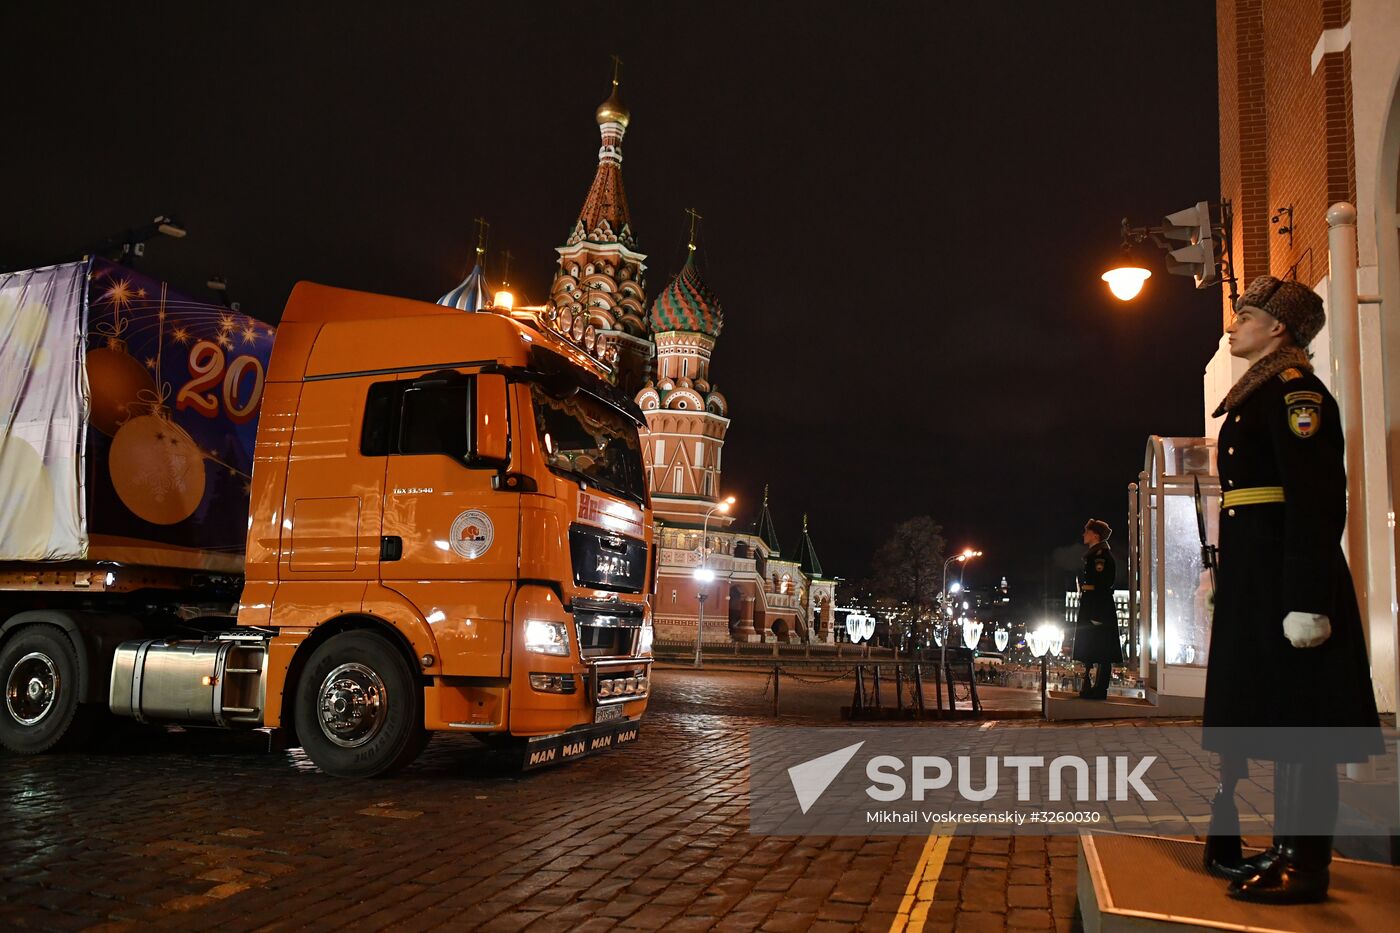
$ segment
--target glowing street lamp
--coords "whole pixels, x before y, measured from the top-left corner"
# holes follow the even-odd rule
[[[945,610],[944,615],[951,615],[948,603],[947,570],[950,564],[955,561],[965,564],[968,560],[982,556],[982,551],[970,548],[966,548],[965,550],[946,559],[943,567],[939,601]],[[946,675],[946,636],[940,643],[940,663],[941,673]],[[947,623],[940,618],[940,625]]]
[[[1125,265],[1110,270],[1102,274],[1101,279],[1109,285],[1110,290],[1115,297],[1123,301],[1129,301],[1136,297],[1141,291],[1145,282],[1151,275],[1150,271],[1139,266],[1133,265]]]
[[[715,573],[707,565],[708,520],[714,512],[727,513],[736,501],[735,496],[728,496],[706,512],[702,526],[702,535],[699,545],[700,564],[693,573],[693,578],[702,585],[697,591],[698,613],[693,666],[698,669],[703,667],[702,654],[703,610],[709,591],[704,587],[715,580]]]
[[[963,641],[965,646],[970,650],[975,650],[981,639],[984,629],[984,623],[979,620],[975,621],[969,620],[964,616],[962,620],[963,628]]]

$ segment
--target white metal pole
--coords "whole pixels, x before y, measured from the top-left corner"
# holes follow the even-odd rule
[[[697,631],[695,643],[695,650],[693,666],[698,669],[703,667],[702,651],[703,609],[707,596],[705,592],[701,591],[697,593],[698,608]]]
[[[942,569],[942,575],[938,605],[937,627],[945,626],[947,617],[946,608],[947,595],[946,584],[947,571],[949,563],[956,559],[956,555],[945,560]],[[940,646],[940,680],[946,673],[946,648],[951,626],[944,630],[942,642]]]
[[[1331,354],[1332,383],[1340,409],[1345,440],[1348,508],[1345,539],[1351,572],[1356,589],[1368,645],[1370,640],[1368,607],[1370,594],[1366,528],[1367,515],[1364,484],[1364,426],[1362,404],[1362,374],[1358,311],[1356,209],[1348,202],[1338,202],[1330,207],[1326,215],[1329,226],[1328,324],[1335,352]]]

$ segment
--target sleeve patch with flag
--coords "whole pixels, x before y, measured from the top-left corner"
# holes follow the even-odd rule
[[[1309,400],[1292,401],[1288,406],[1287,413],[1289,427],[1293,434],[1304,439],[1314,436],[1319,428],[1321,420],[1320,405]]]

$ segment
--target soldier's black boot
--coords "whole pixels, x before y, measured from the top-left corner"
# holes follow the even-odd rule
[[[1246,870],[1243,857],[1238,812],[1234,801],[1233,784],[1229,789],[1223,784],[1218,786],[1212,802],[1210,819],[1203,857],[1206,870],[1213,875],[1235,879],[1250,877],[1255,873],[1243,874]]]
[[[1084,662],[1084,668],[1083,682],[1078,694],[1079,698],[1091,698],[1093,691],[1093,673],[1094,665],[1089,662]]]
[[[1248,774],[1245,760],[1223,757],[1221,764],[1221,781],[1212,802],[1210,821],[1203,854],[1203,862],[1208,873],[1233,880],[1243,880],[1258,875],[1277,855],[1277,848],[1273,847],[1246,860],[1243,855],[1238,812],[1235,801],[1236,782]]]
[[[1277,763],[1276,774],[1284,773],[1284,795],[1280,796],[1276,785],[1275,807],[1279,821],[1289,832],[1283,839],[1276,838],[1277,856],[1252,878],[1234,882],[1229,889],[1230,897],[1251,902],[1282,905],[1320,902],[1326,899],[1329,885],[1333,835],[1301,834],[1297,829],[1335,825],[1338,799],[1335,765],[1328,763],[1308,765]]]

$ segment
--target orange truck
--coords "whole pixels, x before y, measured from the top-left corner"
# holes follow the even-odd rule
[[[179,296],[123,267],[83,262],[0,277],[0,359],[42,376],[0,383],[0,414],[8,407],[0,449],[0,745],[24,754],[80,743],[94,720],[114,714],[144,723],[273,730],[330,774],[358,777],[386,774],[413,761],[433,732],[465,732],[520,752],[525,768],[551,764],[635,740],[650,691],[654,549],[636,406],[610,383],[606,352],[591,329],[535,309],[467,311],[304,283],[296,285],[277,329]]]

